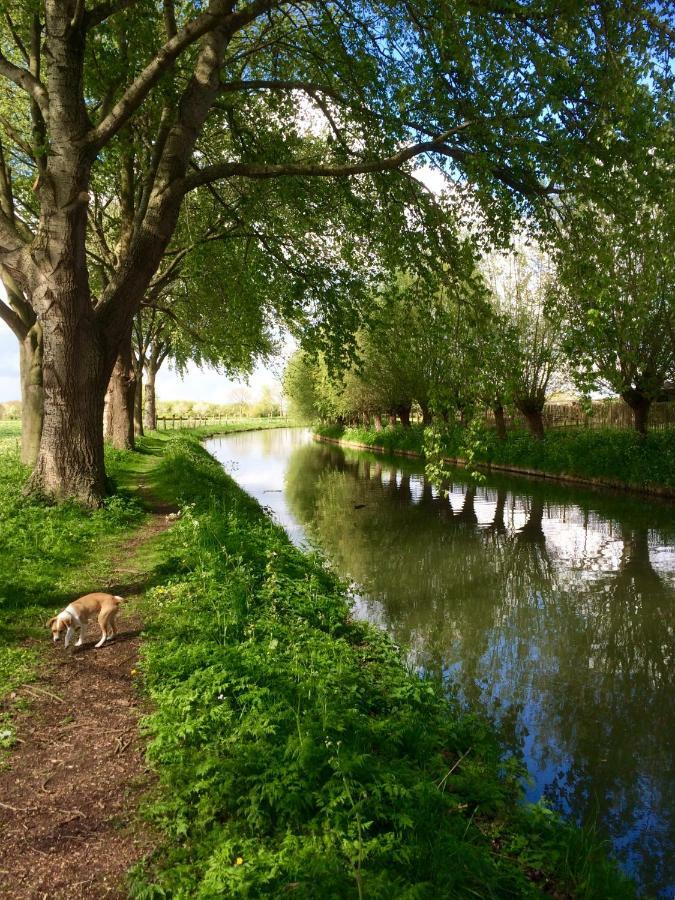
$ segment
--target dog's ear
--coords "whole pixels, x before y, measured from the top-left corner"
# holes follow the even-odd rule
[[[47,624],[46,622],[46,627],[50,629],[53,623],[56,619],[57,617],[55,616],[48,620]]]

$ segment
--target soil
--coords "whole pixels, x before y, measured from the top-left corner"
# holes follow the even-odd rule
[[[13,714],[18,740],[0,773],[0,899],[49,900],[56,898],[125,898],[125,879],[129,868],[153,848],[153,836],[137,815],[140,801],[153,782],[145,763],[143,741],[138,732],[139,719],[144,713],[136,672],[142,623],[131,607],[121,607],[116,638],[99,649],[93,648],[100,635],[97,626],[90,626],[84,646],[65,650],[62,642],[54,646],[45,635],[44,662],[36,680],[20,689],[13,699],[29,700],[26,710]],[[133,568],[133,554],[144,543],[171,523],[165,516],[174,509],[155,506],[153,517],[120,548],[118,558],[127,564],[113,573],[120,583],[100,586],[128,599],[143,591],[144,574]]]

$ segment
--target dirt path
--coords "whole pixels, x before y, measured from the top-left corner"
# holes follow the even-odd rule
[[[112,643],[95,650],[98,628],[92,628],[84,646],[74,651],[52,646],[45,634],[44,663],[37,679],[16,693],[31,702],[27,710],[15,716],[18,741],[0,775],[0,897],[24,900],[62,898],[124,898],[124,878],[128,869],[151,849],[153,837],[134,826],[138,804],[150,781],[137,725],[144,708],[134,683],[142,622],[135,613],[124,607],[119,619],[120,633]],[[155,506],[151,519],[119,548],[116,568],[105,586],[129,599],[143,591],[145,577],[132,560],[139,547],[168,526],[166,515],[170,508]]]

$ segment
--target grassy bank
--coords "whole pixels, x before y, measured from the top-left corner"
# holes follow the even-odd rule
[[[634,432],[614,429],[579,429],[550,429],[541,441],[535,440],[524,430],[512,430],[502,442],[493,430],[484,430],[474,448],[474,460],[477,464],[510,467],[537,471],[549,474],[619,484],[639,490],[661,489],[675,493],[675,429],[653,432],[642,438]],[[380,432],[371,429],[330,426],[316,427],[315,432],[322,436],[382,449],[389,453],[405,451],[424,455],[425,431],[421,425],[409,428],[389,427]],[[446,429],[442,437],[441,450],[448,457],[466,457],[467,441],[465,430],[456,425]]]
[[[106,447],[106,467],[113,492],[102,508],[91,514],[75,504],[49,506],[24,496],[21,491],[30,471],[19,463],[20,421],[1,421],[0,429],[0,702],[33,677],[47,634],[44,624],[48,617],[74,597],[100,588],[117,562],[118,548],[144,522],[146,515],[137,489],[140,483],[157,464],[168,435],[158,435],[140,442],[138,453],[119,452]],[[0,750],[11,745],[14,737],[6,702],[5,713],[0,712]],[[249,430],[261,425],[244,421],[221,427],[223,431]]]
[[[143,656],[143,682],[154,710],[146,723],[150,760],[159,777],[159,788],[149,813],[165,838],[163,848],[133,878],[132,891],[135,897],[410,897],[537,897],[558,889],[558,896],[631,897],[634,892],[588,835],[563,825],[545,809],[521,806],[517,765],[504,763],[497,736],[480,715],[463,712],[436,685],[407,671],[396,648],[374,627],[351,620],[347,592],[317,558],[300,552],[192,438],[169,440],[155,475],[155,491],[181,505],[183,517],[162,539],[159,570],[163,583],[149,591],[144,602],[147,636]]]
[[[153,711],[145,722],[149,759],[159,781],[147,810],[162,839],[159,851],[130,877],[134,897],[390,897],[539,897],[557,891],[559,896],[631,898],[635,893],[588,834],[564,825],[546,809],[521,806],[518,765],[504,762],[497,735],[480,714],[463,711],[434,684],[407,671],[396,648],[374,627],[352,621],[347,592],[318,558],[301,553],[201,447],[194,435],[161,433],[143,439],[138,453],[109,453],[108,466],[118,489],[102,509],[90,515],[74,505],[50,507],[24,500],[19,490],[26,474],[13,447],[0,452],[0,515],[3,520],[0,677],[6,692],[28,680],[49,644],[42,621],[74,594],[100,586],[117,548],[145,521],[140,489],[163,501],[180,503],[183,517],[155,543],[144,563],[153,570],[141,606],[146,623],[139,689],[145,691]]]
[[[140,504],[129,491],[119,491],[110,497],[102,508],[91,514],[74,504],[48,506],[22,496],[22,487],[29,473],[19,462],[15,438],[0,445],[0,519],[2,530],[0,547],[0,701],[31,677],[39,658],[39,644],[30,639],[46,640],[48,634],[44,627],[46,619],[76,595],[95,589],[103,582],[118,543],[143,521],[144,513]],[[120,480],[132,454],[107,453],[108,471],[115,480]],[[6,721],[2,728],[5,744],[12,742],[11,730]]]

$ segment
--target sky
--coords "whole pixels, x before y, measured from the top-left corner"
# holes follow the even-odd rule
[[[200,368],[194,365],[189,366],[183,379],[165,363],[158,376],[156,386],[159,399],[168,401],[179,400],[222,403],[235,401],[243,386],[248,383],[244,380],[231,380],[210,367]],[[0,403],[20,400],[20,395],[18,342],[4,322],[0,321]],[[282,357],[267,366],[258,365],[248,381],[251,401],[257,399],[265,386],[271,387],[276,395],[279,389],[279,379],[284,362]],[[444,175],[434,168],[426,166],[418,169],[417,176],[433,193],[440,193],[445,183]],[[284,357],[289,356],[292,348],[288,340],[284,345]],[[4,290],[0,282],[0,297],[5,298]]]
[[[162,400],[183,400],[219,403],[233,402],[246,383],[244,380],[233,381],[211,368],[200,369],[193,365],[189,366],[185,378],[182,378],[165,363],[158,376],[156,385],[158,398]],[[0,403],[19,400],[20,395],[18,342],[7,326],[0,321]],[[270,386],[276,394],[279,388],[279,375],[284,362],[280,359],[272,367],[258,366],[247,383],[253,400],[258,398],[264,386]]]

